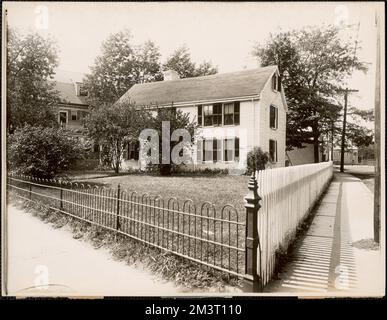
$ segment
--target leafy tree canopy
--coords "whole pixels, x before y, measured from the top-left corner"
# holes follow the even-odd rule
[[[313,142],[314,146],[315,161],[318,162],[318,153],[319,139],[322,133],[331,127],[332,121],[336,121],[340,116],[341,107],[335,102],[343,92],[339,92],[348,76],[355,70],[366,70],[365,66],[355,54],[355,42],[350,40],[344,41],[340,36],[340,30],[332,26],[325,27],[312,27],[286,32],[281,32],[275,35],[271,35],[266,43],[262,45],[258,44],[254,49],[253,53],[259,60],[262,66],[277,65],[280,71],[282,83],[285,89],[289,110],[287,118],[287,147],[300,147],[305,142]]]
[[[180,78],[194,77],[215,74],[218,72],[217,67],[215,67],[210,63],[212,62],[204,61],[197,66],[193,61],[192,63],[191,56],[189,50],[186,46],[183,46],[174,51],[174,52],[167,60],[163,67],[164,70],[168,70],[170,69],[175,71],[179,74]]]
[[[55,91],[53,82],[48,80],[53,79],[54,70],[58,65],[57,48],[54,40],[49,37],[45,38],[36,33],[30,33],[26,35],[22,35],[16,29],[8,29],[7,40],[7,113],[8,121],[7,125],[10,132],[17,128],[26,124],[48,126],[53,126],[57,125],[55,108],[55,104],[59,101],[58,92]]]
[[[130,102],[128,103],[118,103],[111,105],[101,105],[93,109],[91,113],[85,120],[86,133],[90,138],[106,147],[110,156],[110,162],[116,173],[118,174],[125,145],[129,142],[136,141],[142,129],[146,128],[151,120],[151,114],[142,108],[136,108],[134,104]]]
[[[140,45],[134,45],[132,41],[132,36],[129,30],[124,30],[109,36],[102,44],[102,53],[96,59],[94,64],[91,68],[91,73],[87,75],[84,82],[85,88],[88,91],[90,100],[93,105],[97,105],[106,103],[111,104],[115,102],[129,89],[136,83],[156,81],[162,79],[159,60],[160,56],[158,47],[151,41],[147,41]]]

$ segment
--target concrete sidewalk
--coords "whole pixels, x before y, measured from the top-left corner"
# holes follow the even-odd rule
[[[304,237],[298,240],[290,255],[290,259],[279,279],[271,282],[266,288],[264,292],[284,292],[304,296],[318,295],[329,296],[383,296],[385,290],[384,285],[385,281],[384,270],[384,249],[372,247],[373,229],[373,195],[361,180],[349,174],[341,173],[335,173],[334,179],[316,211],[312,224]]]

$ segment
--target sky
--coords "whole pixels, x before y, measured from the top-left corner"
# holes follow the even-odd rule
[[[253,47],[256,43],[264,43],[270,33],[302,28],[306,26],[320,26],[339,23],[351,25],[360,23],[359,29],[355,28],[343,30],[343,39],[350,34],[360,42],[358,53],[361,59],[369,63],[369,73],[355,72],[348,82],[349,88],[358,89],[358,93],[351,94],[349,103],[363,109],[373,108],[374,102],[374,88],[376,49],[375,11],[378,4],[363,2],[323,2],[319,3],[297,2],[241,2],[163,2],[104,3],[82,2],[2,2],[8,11],[8,25],[17,28],[23,33],[36,31],[44,35],[51,34],[58,42],[60,63],[58,73],[67,72],[88,73],[100,51],[101,43],[111,34],[127,28],[133,33],[133,44],[139,44],[152,39],[159,47],[163,63],[177,47],[185,45],[190,49],[193,62],[199,63],[205,59],[217,66],[220,73],[258,67],[257,61],[251,55]]]

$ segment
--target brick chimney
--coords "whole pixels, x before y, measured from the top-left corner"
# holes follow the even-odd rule
[[[165,70],[167,71],[163,71],[164,81],[176,80],[180,79],[180,77],[178,73],[176,71],[172,70]]]

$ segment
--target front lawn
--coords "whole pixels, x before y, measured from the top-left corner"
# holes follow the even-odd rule
[[[227,204],[234,205],[238,211],[244,211],[243,200],[244,196],[248,193],[248,176],[220,175],[206,175],[174,176],[166,177],[141,174],[119,175],[118,176],[103,174],[89,174],[91,175],[73,173],[70,177],[74,180],[86,183],[100,184],[106,187],[111,187],[115,188],[120,184],[122,188],[131,191],[135,191],[140,194],[147,193],[153,196],[159,195],[166,199],[174,196],[180,200],[191,199],[197,206],[206,201],[212,202],[217,208]]]

